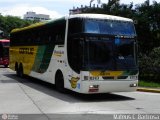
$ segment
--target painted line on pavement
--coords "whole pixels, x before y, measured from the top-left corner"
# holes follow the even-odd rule
[[[138,88],[137,91],[146,92],[147,92],[160,93],[160,89],[156,89],[148,88]]]

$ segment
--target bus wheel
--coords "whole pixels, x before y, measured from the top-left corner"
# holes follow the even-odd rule
[[[15,66],[16,75],[19,76],[18,73],[19,75],[18,70],[18,63],[16,61]]]
[[[59,92],[64,93],[65,92],[64,85],[64,78],[62,72],[58,71],[57,72],[55,78],[55,84],[56,88]]]
[[[20,64],[18,70],[18,76],[22,78],[23,78],[24,75],[23,70],[23,66],[24,65]]]

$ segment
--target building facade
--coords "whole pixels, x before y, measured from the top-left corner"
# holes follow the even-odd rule
[[[50,20],[50,16],[49,15],[41,14],[36,14],[36,12],[28,12],[24,15],[24,19],[27,20],[37,20],[41,21]]]

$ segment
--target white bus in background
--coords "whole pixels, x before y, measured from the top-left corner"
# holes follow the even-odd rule
[[[22,77],[25,74],[32,77],[55,84],[57,89],[62,92],[67,89],[80,93],[89,94],[97,93],[120,92],[124,92],[135,91],[137,87],[138,81],[137,51],[137,47],[136,34],[133,22],[131,19],[120,17],[107,15],[97,14],[75,14],[77,15],[72,15],[48,22],[49,23],[41,23],[22,28],[12,30],[11,34],[10,61],[10,67],[17,72],[17,75]]]

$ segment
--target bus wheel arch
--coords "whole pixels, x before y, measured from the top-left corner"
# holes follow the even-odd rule
[[[56,74],[55,75],[55,86],[58,91],[62,93],[66,92],[65,91],[64,84],[64,77],[61,70],[57,70]]]

